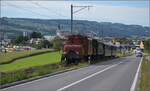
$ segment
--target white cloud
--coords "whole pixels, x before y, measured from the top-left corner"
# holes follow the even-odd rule
[[[138,7],[118,6],[105,5],[99,4],[101,5],[95,4],[97,5],[92,4],[93,6],[89,11],[86,9],[82,11],[81,11],[77,14],[74,15],[74,19],[83,19],[100,21],[105,22],[113,21],[111,22],[117,22],[129,24],[137,24],[148,25],[149,23],[149,8]],[[76,5],[88,5],[90,4],[85,4],[75,1],[77,2],[70,1],[72,2],[62,1],[12,1],[14,2],[8,1],[3,1],[2,6],[2,16],[17,17],[29,17],[44,18],[48,18],[46,17],[42,17],[38,15],[30,13],[30,12],[22,10],[22,11],[16,8],[12,8],[11,6],[6,6],[7,4],[5,3],[9,3],[25,9],[30,10],[34,12],[37,12],[44,15],[51,17],[51,19],[70,19],[70,6],[71,4]],[[48,10],[42,8],[34,4],[38,4],[44,7],[48,8]],[[19,12],[23,14],[18,15]],[[14,14],[11,14],[13,10]],[[20,16],[21,15],[23,16]]]
[[[135,22],[143,22],[148,23],[149,17],[149,12],[148,8],[137,8],[133,7],[121,6],[95,6],[90,12],[89,10],[90,15],[88,17],[102,18],[106,18],[113,21],[126,22],[134,23]]]

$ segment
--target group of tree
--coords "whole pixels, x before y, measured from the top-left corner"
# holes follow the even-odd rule
[[[128,40],[127,38],[123,37],[118,37],[114,39],[114,42],[120,42],[120,44],[133,44],[132,40]]]
[[[42,38],[42,34],[39,32],[33,32],[28,36],[19,35],[15,38],[14,38],[11,40],[12,44],[16,45],[25,44],[26,44],[26,42],[32,38]]]
[[[33,32],[30,34],[30,38],[42,38],[42,34],[39,32]]]
[[[45,48],[53,48],[59,50],[61,50],[63,46],[63,41],[62,43],[61,37],[60,39],[57,35],[50,43],[50,41],[46,40],[39,41],[41,42],[39,44],[35,44],[35,43],[30,44],[29,41],[31,38],[42,38],[43,37],[41,33],[39,32],[33,32],[28,36],[18,35],[17,37],[11,40],[11,43],[14,45],[28,45],[38,49]]]
[[[25,43],[30,39],[26,36],[18,35],[17,37],[11,40],[11,43],[15,45],[27,44]]]
[[[47,48],[52,48],[52,44],[53,46],[52,42],[50,42],[47,40],[42,40],[42,42],[41,40],[39,44],[32,43],[34,44],[28,44],[31,46],[37,49],[41,49],[44,48],[49,49]]]
[[[44,40],[40,42],[40,46],[44,48],[51,48],[52,47],[52,43],[47,40]]]

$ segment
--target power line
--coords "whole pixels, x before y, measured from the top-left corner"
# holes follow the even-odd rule
[[[46,10],[54,13],[59,16],[66,17],[68,18],[68,16],[60,14],[60,13],[53,11],[46,7],[39,5],[41,4],[35,3],[32,2],[33,4]]]
[[[17,6],[9,3],[6,3],[9,5],[15,8],[23,10],[37,15],[42,16],[49,18],[52,18],[46,15],[41,14],[37,12],[31,11],[31,10],[20,7]]]

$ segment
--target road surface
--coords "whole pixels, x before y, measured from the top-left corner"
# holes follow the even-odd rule
[[[95,64],[90,66],[67,72],[56,75],[50,77],[44,78],[30,82],[10,87],[3,89],[0,90],[3,91],[130,91],[130,89],[134,80],[135,76],[136,73],[141,60],[141,58],[139,57],[135,57],[134,55],[132,56],[126,57],[103,62]]]

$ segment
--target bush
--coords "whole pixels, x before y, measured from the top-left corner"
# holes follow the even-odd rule
[[[57,36],[53,39],[53,48],[60,51],[63,47],[63,43],[61,39]]]

